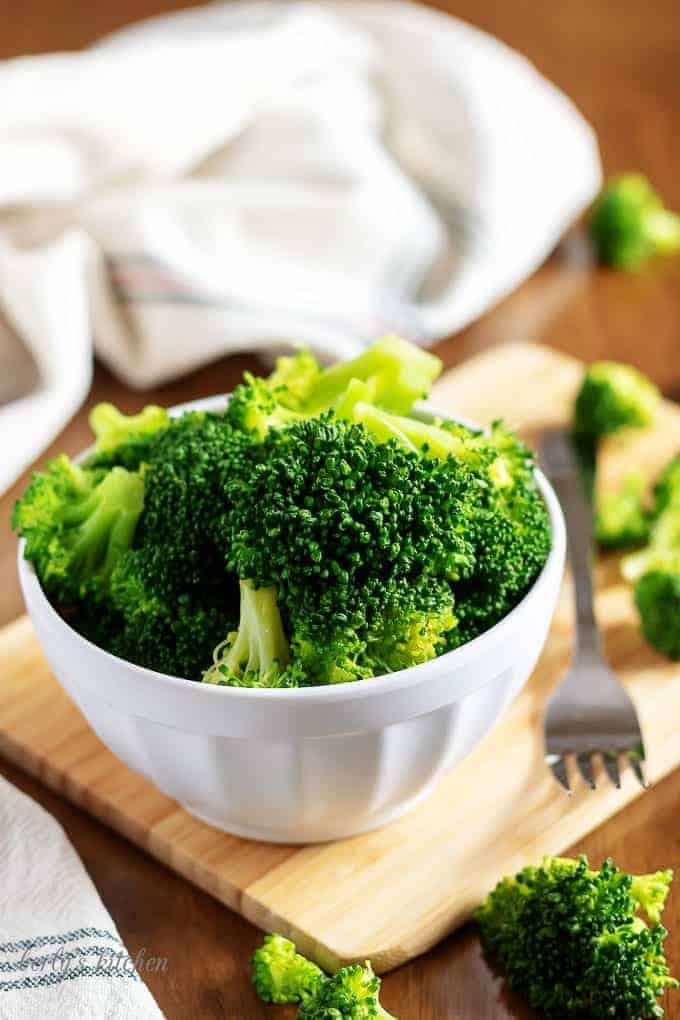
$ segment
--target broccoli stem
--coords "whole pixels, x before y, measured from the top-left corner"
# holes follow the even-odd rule
[[[203,681],[216,684],[233,683],[242,683],[254,686],[276,686],[290,659],[288,642],[285,634],[277,601],[277,591],[275,587],[255,588],[250,580],[241,580],[240,585],[240,615],[238,631],[232,634],[215,649],[213,665],[204,673]]]

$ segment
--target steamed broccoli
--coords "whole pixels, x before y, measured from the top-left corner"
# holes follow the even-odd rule
[[[674,553],[659,556],[647,568],[637,582],[634,589],[635,601],[640,617],[643,633],[647,641],[660,652],[673,660],[680,660],[680,549]]]
[[[666,508],[670,502],[676,499],[680,502],[680,453],[678,453],[665,468],[657,480],[654,487],[654,499],[653,516],[658,517]]]
[[[87,470],[72,463],[64,454],[49,463],[46,472],[36,472],[26,492],[14,507],[11,526],[26,539],[25,558],[33,563],[46,591],[66,608],[88,598],[100,601],[108,595],[112,573],[120,559],[131,546],[144,501],[144,480],[142,475],[117,467],[108,473]]]
[[[441,363],[438,358],[396,337],[386,337],[377,341],[365,352],[354,359],[322,370],[308,352],[302,351],[291,357],[278,359],[275,371],[266,379],[256,378],[246,372],[244,383],[237,388],[231,398],[227,415],[231,422],[263,439],[269,430],[283,428],[305,418],[315,417],[346,401],[348,389],[359,384],[362,398],[390,410],[408,412],[416,399],[426,396],[431,384],[441,371]]]
[[[278,606],[276,589],[272,587],[254,588],[250,581],[240,581],[241,604],[238,630],[229,634],[227,638],[214,649],[213,664],[204,674],[203,681],[207,683],[236,686],[267,687],[297,686],[295,679],[285,674],[289,659],[289,647],[284,631]]]
[[[586,372],[575,402],[574,415],[574,431],[577,436],[595,441],[606,435],[615,433],[625,427],[640,428],[648,427],[654,419],[660,400],[659,390],[643,374],[631,366],[614,362],[601,361],[590,365]]]
[[[649,570],[655,569],[661,562],[667,563],[670,557],[680,556],[680,489],[665,504],[664,509],[655,518],[650,529],[648,545],[639,550],[628,554],[621,560],[621,570],[624,578],[630,583],[635,583]]]
[[[89,467],[109,468],[117,465],[135,471],[148,459],[158,436],[170,425],[170,419],[166,409],[153,405],[149,405],[136,415],[126,416],[110,403],[100,403],[94,407],[90,414],[89,421],[96,439],[94,452],[87,458],[85,464]]]
[[[304,998],[298,1011],[298,1020],[380,1020],[397,1020],[394,1016],[386,1011],[379,1002],[380,980],[374,973],[368,960],[364,966],[353,965],[342,968],[334,976],[318,985],[314,995]]]
[[[538,574],[550,549],[550,521],[534,480],[533,460],[525,446],[499,424],[486,434],[454,423],[407,417],[413,401],[424,394],[442,366],[432,355],[395,338],[385,338],[348,364],[322,370],[308,351],[280,359],[268,379],[246,376],[223,413],[190,412],[172,419],[156,407],[129,418],[103,404],[92,413],[98,446],[81,469],[63,463],[46,484],[30,488],[15,511],[15,524],[24,534],[42,582],[61,608],[75,608],[72,624],[90,639],[127,660],[174,675],[227,685],[290,686],[354,681],[421,664],[492,626],[517,603]],[[85,514],[94,505],[90,494],[122,492],[122,479],[140,493],[135,514],[122,515],[94,586],[86,583],[76,556],[65,556],[53,532],[68,549],[81,519],[54,509],[61,502],[77,504]],[[97,612],[89,593],[97,588]]]
[[[606,186],[594,204],[590,225],[590,231],[598,259],[605,264],[626,269],[637,269],[652,256],[671,254],[680,251],[680,217],[664,208],[662,201],[652,188],[648,180],[642,174],[631,173],[612,179]]]
[[[599,543],[603,546],[614,548],[626,546],[645,541],[649,537],[650,525],[650,515],[646,507],[647,480],[642,472],[636,470],[629,473],[616,491],[601,494],[597,499],[596,522],[596,536]]]
[[[676,987],[663,955],[664,929],[658,924],[672,877],[670,870],[636,878],[620,871],[608,860],[597,870],[591,870],[585,857],[579,859],[545,858],[541,866],[525,868],[514,877],[501,880],[477,913],[483,945],[489,954],[501,964],[512,987],[549,1018],[613,1018],[617,1020],[643,1020],[664,1015],[657,1001],[666,988]],[[640,910],[647,914],[651,927],[639,916]]]
[[[328,980],[326,976],[318,966],[298,953],[293,942],[279,935],[265,935],[264,944],[256,950],[252,958],[252,980],[259,997],[266,1002],[282,1004],[298,1003],[313,995],[321,984]]]
[[[374,973],[368,961],[364,966],[354,965],[341,968],[333,977],[327,977],[320,968],[297,952],[294,943],[278,935],[266,935],[262,946],[254,954],[252,960],[252,979],[258,994],[265,1002],[299,1004],[298,1020],[371,1020],[377,1018],[396,1020],[379,1002],[380,980]]]
[[[275,586],[296,657],[303,660],[317,682],[333,682],[382,672],[369,661],[366,641],[385,616],[411,619],[416,614],[441,616],[443,584],[447,612],[453,603],[449,583],[470,574],[475,562],[470,530],[462,523],[475,511],[476,487],[466,468],[455,461],[442,462],[425,459],[390,444],[374,444],[362,428],[326,417],[307,420],[264,438],[262,461],[245,467],[246,477],[232,473],[225,490],[234,510],[224,515],[225,544],[231,551],[230,568],[261,586]]]

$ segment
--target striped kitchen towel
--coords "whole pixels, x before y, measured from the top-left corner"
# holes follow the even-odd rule
[[[60,825],[41,807],[0,777],[0,1020],[146,1020],[159,1020],[163,1017],[138,972],[94,886]]]

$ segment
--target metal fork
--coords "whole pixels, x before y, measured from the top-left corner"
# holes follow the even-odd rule
[[[546,472],[556,491],[565,515],[576,608],[576,644],[574,657],[566,677],[550,698],[545,719],[545,760],[566,792],[571,793],[568,765],[569,756],[574,756],[581,776],[592,789],[596,787],[593,761],[594,755],[601,754],[608,777],[618,789],[621,785],[619,763],[621,758],[627,759],[642,786],[647,787],[643,766],[645,754],[641,730],[633,702],[606,661],[594,611],[592,568],[593,536],[593,508],[591,487],[583,482],[570,435],[566,430],[555,430],[545,437],[542,450],[542,459]]]

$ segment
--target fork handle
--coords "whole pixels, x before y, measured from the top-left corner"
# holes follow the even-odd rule
[[[565,516],[568,544],[568,551],[574,588],[576,612],[576,649],[579,656],[602,657],[602,644],[594,608],[593,575],[593,503],[591,494],[583,483],[573,451],[571,451],[569,467],[551,479],[561,504]]]

